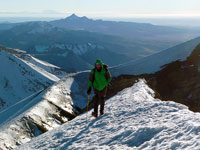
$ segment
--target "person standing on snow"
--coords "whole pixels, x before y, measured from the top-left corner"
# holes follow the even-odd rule
[[[97,118],[98,114],[98,107],[100,103],[100,115],[103,115],[104,113],[105,98],[106,96],[107,91],[107,87],[109,84],[111,80],[111,76],[108,70],[108,66],[102,63],[101,60],[97,59],[95,64],[95,68],[91,70],[88,83],[89,88],[88,89],[87,94],[89,95],[91,94],[92,86],[94,91],[95,96],[93,97],[94,103],[94,111],[91,115]]]

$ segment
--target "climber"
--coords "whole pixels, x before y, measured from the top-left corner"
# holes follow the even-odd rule
[[[94,112],[92,114],[93,117],[97,118],[98,116],[98,107],[100,103],[100,115],[103,115],[104,113],[104,109],[106,93],[107,93],[107,88],[111,80],[111,76],[109,71],[108,70],[108,66],[102,63],[100,59],[98,59],[95,64],[95,68],[91,70],[89,77],[88,85],[89,87],[87,93],[89,95],[91,94],[92,86],[95,94],[93,98],[94,104]]]

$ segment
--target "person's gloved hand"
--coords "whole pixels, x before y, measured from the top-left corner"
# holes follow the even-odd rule
[[[92,88],[90,86],[87,91],[87,94],[90,95],[91,93]]]

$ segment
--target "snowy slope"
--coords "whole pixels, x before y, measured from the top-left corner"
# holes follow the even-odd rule
[[[86,107],[87,103],[87,97],[86,93],[87,81],[89,75],[88,71],[74,74],[70,74],[66,77],[60,80],[45,90],[41,91],[35,95],[24,100],[19,103],[11,108],[2,113],[0,111],[0,118],[1,122],[0,131],[0,135],[3,135],[4,138],[0,138],[0,146],[3,150],[12,149],[16,147],[17,145],[22,144],[43,133],[53,129],[72,119],[77,115],[80,114],[80,110]],[[11,114],[10,118],[4,116],[7,114]]]
[[[15,104],[19,101],[26,97],[38,92],[39,91],[51,85],[55,82],[59,81],[60,79],[61,78],[67,75],[67,73],[60,70],[60,68],[39,60],[29,55],[22,51],[13,49],[7,48],[0,46],[0,83],[1,81],[0,88],[0,110],[3,110]]]
[[[119,66],[115,67],[111,69],[112,74],[116,76],[123,74],[135,74],[135,75],[147,73],[153,73],[160,70],[163,65],[170,63],[177,60],[185,60],[191,53],[194,49],[200,42],[200,37],[194,39],[184,43],[168,49],[163,51],[144,58],[138,60],[123,64]]]
[[[188,150],[190,149],[195,150],[200,149],[199,135],[200,133],[200,114],[189,111],[186,106],[169,101],[166,103],[154,98],[154,92],[147,86],[143,80],[141,80],[130,88],[124,90],[113,97],[106,102],[105,115],[96,120],[89,117],[90,121],[86,122],[86,114],[84,114],[56,129],[46,133],[32,140],[32,141],[17,148],[17,150],[54,150],[77,149],[126,149],[149,150],[157,149],[158,150],[170,149],[175,150],[175,149]],[[88,115],[92,115],[90,111]]]
[[[54,65],[50,64],[49,63],[38,59],[32,56],[27,54],[28,55],[17,56],[19,57],[27,64],[31,67],[35,69],[37,71],[41,73],[48,78],[50,77],[55,78],[55,81],[57,81],[66,76],[67,74],[66,72],[61,69],[61,68]]]

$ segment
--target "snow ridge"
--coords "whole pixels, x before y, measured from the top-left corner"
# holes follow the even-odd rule
[[[0,96],[1,94],[0,101],[0,108],[1,110],[12,105],[16,103],[20,100],[36,92],[49,86],[55,82],[59,81],[62,78],[68,74],[57,67],[49,64],[45,62],[39,60],[27,54],[23,51],[9,48],[5,48],[2,46],[0,46],[0,61],[1,59],[0,68],[0,83],[1,81],[0,88]]]
[[[163,102],[158,99],[154,99],[154,91],[147,86],[144,80],[141,80],[130,88],[124,90],[113,97],[106,102],[105,115],[97,119],[90,119],[89,123],[86,120],[86,114],[79,116],[73,120],[54,130],[46,133],[34,139],[30,142],[20,146],[16,150],[34,150],[38,149],[42,150],[46,149],[50,150],[71,149],[75,150],[82,149],[130,149],[145,150],[154,149],[158,150],[169,149],[175,150],[176,149],[191,149],[195,150],[200,148],[199,136],[200,132],[200,114],[189,111],[187,107],[183,105],[169,101],[167,102]]]
[[[1,124],[0,133],[5,138],[0,138],[0,146],[2,150],[12,149],[19,145],[20,145],[29,141],[33,138],[39,135],[55,128],[72,119],[78,115],[80,110],[86,107],[87,100],[86,98],[86,93],[83,89],[87,83],[86,77],[88,79],[89,72],[85,71],[87,72],[83,72],[71,74],[64,78],[60,80],[51,86],[21,101],[12,107],[7,109],[4,113],[0,113],[0,117],[1,123],[4,121],[6,124]],[[11,114],[11,118],[6,118],[7,114]]]

